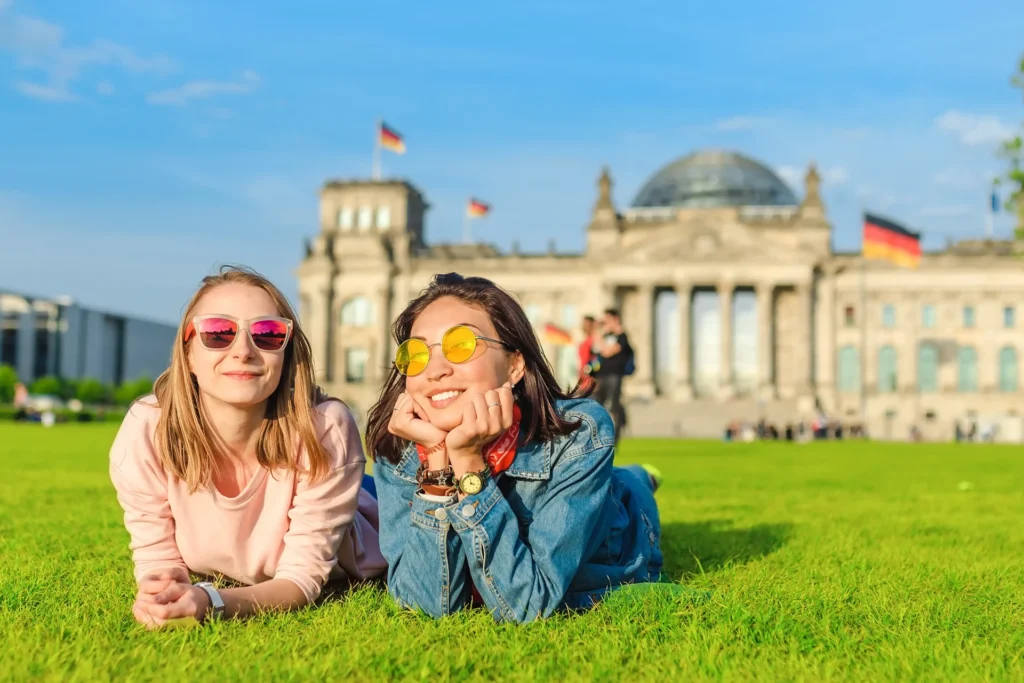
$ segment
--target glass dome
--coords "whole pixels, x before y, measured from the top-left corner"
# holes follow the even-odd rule
[[[711,208],[731,206],[793,206],[798,204],[794,193],[771,169],[756,161],[734,152],[722,151],[701,151],[679,159],[657,171],[642,187],[633,202],[633,208],[673,207],[698,208]]]

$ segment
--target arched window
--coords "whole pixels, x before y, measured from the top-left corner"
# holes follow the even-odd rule
[[[938,388],[939,353],[937,347],[930,343],[924,343],[919,347],[917,372],[918,378],[918,389],[922,392],[935,392]]]
[[[880,349],[878,361],[878,389],[879,393],[891,393],[896,391],[898,386],[897,361],[897,355],[896,351],[892,346],[886,345]]]
[[[1017,357],[1016,350],[1012,347],[1008,346],[1001,349],[999,353],[999,387],[1001,392],[1016,392],[1018,388],[1017,371]]]
[[[370,325],[373,321],[373,307],[370,301],[365,297],[355,297],[345,302],[342,307],[341,312],[341,321],[343,325],[355,327],[364,327]]]
[[[958,391],[963,392],[973,392],[978,390],[977,369],[977,351],[972,347],[960,347],[958,351]]]
[[[860,367],[858,350],[853,346],[844,346],[839,350],[838,359],[838,389],[842,392],[855,392],[859,390],[860,382]]]

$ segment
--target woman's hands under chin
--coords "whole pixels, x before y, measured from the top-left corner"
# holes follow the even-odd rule
[[[403,392],[398,398],[388,425],[388,431],[398,437],[418,444],[426,448],[430,448],[444,441],[449,434],[430,423],[425,412],[409,394]]]
[[[447,434],[446,441],[448,456],[457,477],[469,471],[480,471],[484,465],[483,449],[512,425],[514,400],[511,384],[506,383],[502,387],[474,396],[464,409],[461,423]]]

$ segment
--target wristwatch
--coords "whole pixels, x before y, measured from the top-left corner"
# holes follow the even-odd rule
[[[467,472],[458,480],[457,487],[460,492],[469,495],[479,493],[483,488],[490,473],[489,467],[485,466],[484,470],[480,472]]]
[[[194,585],[200,588],[209,596],[213,620],[219,620],[223,618],[225,608],[225,604],[216,587],[211,582],[200,582]]]

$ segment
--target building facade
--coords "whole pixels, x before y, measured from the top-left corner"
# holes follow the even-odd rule
[[[13,366],[22,382],[28,383],[49,375],[72,379],[93,378],[112,385],[144,377],[154,379],[169,366],[171,347],[177,330],[174,326],[86,308],[66,298],[54,299],[27,296],[19,293],[0,291],[0,365]]]
[[[1019,367],[1024,349],[1024,264],[1013,241],[968,241],[923,256],[919,268],[909,269],[833,251],[830,225],[813,164],[807,172],[802,200],[768,167],[733,152],[703,151],[680,159],[654,173],[629,208],[621,211],[613,204],[609,172],[600,174],[583,254],[503,252],[487,244],[429,244],[424,235],[426,200],[414,186],[400,181],[327,182],[320,195],[320,232],[309,242],[298,272],[301,320],[313,346],[319,381],[362,414],[372,405],[389,370],[396,343],[389,335],[393,319],[440,272],[487,276],[518,296],[538,331],[549,322],[577,334],[583,317],[618,307],[636,353],[637,371],[626,381],[630,432],[637,435],[717,436],[733,420],[811,421],[821,414],[846,424],[863,423],[875,438],[905,439],[913,426],[927,438],[951,438],[955,420],[1009,424],[1018,419]],[[575,348],[544,344],[550,363],[566,385],[576,378]]]

